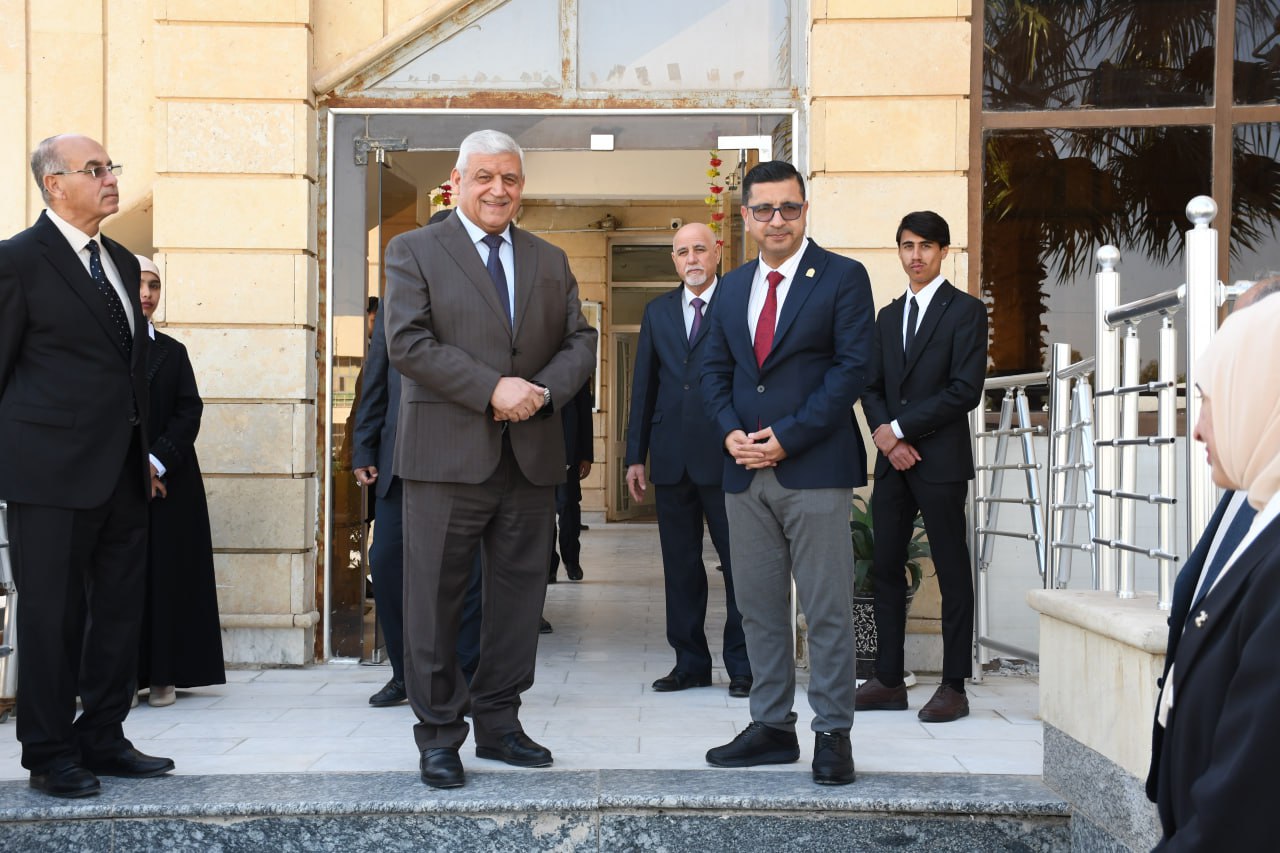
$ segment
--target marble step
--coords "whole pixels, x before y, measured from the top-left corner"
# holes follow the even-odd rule
[[[172,776],[148,780],[104,779],[101,795],[81,800],[58,800],[31,791],[25,782],[0,782],[0,851],[193,851],[309,853],[316,851],[597,851],[910,851],[1066,851],[1070,849],[1069,807],[1035,776],[865,773],[850,787],[814,786],[806,770],[711,770],[487,771],[470,767],[464,788],[438,791],[425,787],[413,773],[290,773],[229,776]]]

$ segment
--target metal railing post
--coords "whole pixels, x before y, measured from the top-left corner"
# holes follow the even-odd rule
[[[1158,381],[1163,383],[1158,393],[1157,433],[1162,436],[1176,437],[1177,381],[1176,359],[1177,351],[1176,333],[1171,316],[1164,314],[1159,333],[1159,368]],[[1171,496],[1176,493],[1176,447],[1172,442],[1158,446],[1158,490],[1160,494]],[[1171,503],[1161,503],[1158,507],[1158,548],[1166,554],[1175,553],[1174,535],[1175,521],[1175,506]],[[1176,565],[1173,561],[1161,557],[1159,564],[1157,598],[1158,608],[1166,610],[1170,607]]]
[[[1116,269],[1121,257],[1117,247],[1106,245],[1097,250],[1096,257],[1101,268],[1096,275],[1096,299],[1095,386],[1097,391],[1109,391],[1119,385],[1119,354],[1116,330],[1105,322],[1106,312],[1118,303],[1119,287],[1119,274]],[[1097,440],[1115,439],[1118,401],[1114,395],[1097,397],[1094,422]],[[1097,537],[1109,541],[1116,538],[1116,502],[1114,498],[1097,494],[1094,499],[1097,522]],[[1098,589],[1115,592],[1117,586],[1116,555],[1112,548],[1100,548],[1096,553],[1098,572]],[[1112,484],[1116,482],[1118,450],[1114,447],[1099,446],[1095,454],[1096,470],[1095,482],[1099,484]]]
[[[1136,325],[1130,324],[1125,328],[1122,343],[1122,385],[1127,388],[1135,387],[1139,382],[1140,346]],[[1141,398],[1137,392],[1126,393],[1121,405],[1121,419],[1120,438],[1128,440],[1136,439],[1138,435],[1138,417]],[[1129,494],[1137,491],[1137,447],[1127,443],[1120,450],[1120,489]],[[1117,596],[1125,600],[1135,596],[1135,554],[1123,549],[1119,555]],[[1119,502],[1119,528],[1117,538],[1124,543],[1134,543],[1136,505],[1133,499],[1126,498]]]
[[[1189,554],[1197,538],[1207,525],[1217,499],[1217,491],[1211,479],[1211,471],[1196,448],[1192,436],[1200,411],[1200,402],[1196,390],[1196,366],[1212,339],[1217,327],[1217,310],[1222,303],[1220,288],[1217,278],[1218,248],[1216,230],[1209,227],[1217,212],[1217,204],[1209,196],[1197,196],[1187,204],[1186,213],[1194,228],[1186,233],[1185,249],[1186,267],[1185,319],[1186,327],[1186,436],[1184,455],[1187,473],[1187,502],[1182,554]]]

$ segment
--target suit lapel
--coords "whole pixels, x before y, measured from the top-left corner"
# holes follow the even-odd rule
[[[900,364],[905,364],[906,355],[903,349],[903,315],[906,301],[905,297],[901,296],[894,300],[884,309],[882,321],[890,341],[889,350],[885,355],[896,358]]]
[[[168,356],[169,350],[164,336],[158,333],[148,349],[147,366],[147,380],[149,385],[158,373],[161,366]]]
[[[52,266],[87,307],[123,359],[125,351],[113,329],[107,309],[97,285],[84,267],[78,255],[55,225],[42,213],[38,223],[42,225],[39,238],[45,247],[46,257]]]
[[[1219,581],[1190,612],[1178,645],[1175,681],[1185,679],[1209,636],[1229,622],[1236,602],[1245,592],[1251,575],[1266,557],[1270,556],[1280,544],[1280,525],[1270,524],[1247,548]],[[1178,630],[1179,626],[1170,625],[1170,630]]]
[[[657,308],[662,314],[666,327],[670,328],[679,341],[683,351],[688,352],[692,347],[685,329],[684,318],[683,284],[659,298],[663,301]],[[708,309],[704,308],[704,318]],[[701,329],[698,337],[702,336]]]
[[[904,377],[908,375],[926,348],[930,338],[937,328],[942,316],[953,300],[956,292],[954,287],[945,280],[936,292],[919,324],[909,352],[905,353]],[[901,324],[899,324],[899,334],[901,334]]]
[[[696,348],[705,338],[710,327],[712,314],[715,305],[719,304],[720,300],[719,294],[723,287],[723,279],[717,279],[716,287],[711,299],[706,303],[703,309],[703,321],[697,335],[689,344],[690,350]],[[683,311],[680,318],[683,323]]]
[[[442,246],[453,259],[460,269],[505,326],[507,313],[499,301],[495,288],[486,268],[480,259],[479,253],[461,220],[454,216],[441,223],[439,239]],[[517,275],[521,267],[520,255],[516,254]],[[520,289],[517,282],[517,294]]]

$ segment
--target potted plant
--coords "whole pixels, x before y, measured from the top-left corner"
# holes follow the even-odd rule
[[[878,642],[874,616],[874,578],[872,572],[874,548],[874,530],[870,502],[862,495],[854,495],[851,508],[850,527],[855,563],[853,614],[857,663],[857,679],[872,678],[878,649]],[[923,580],[923,568],[921,560],[932,556],[921,516],[918,512],[913,523],[913,532],[908,542],[904,570],[907,583],[906,606],[908,613],[913,599]]]

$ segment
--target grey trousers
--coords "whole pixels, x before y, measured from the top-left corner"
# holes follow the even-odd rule
[[[780,485],[772,468],[757,470],[746,492],[725,495],[734,563],[736,600],[740,609],[754,681],[750,696],[751,719],[778,729],[794,731],[795,666],[790,603],[791,582],[794,577],[799,603],[807,619],[811,666],[808,696],[814,714],[813,731],[850,731],[854,717],[855,649],[851,610],[854,565],[849,525],[851,489],[788,489]]]

